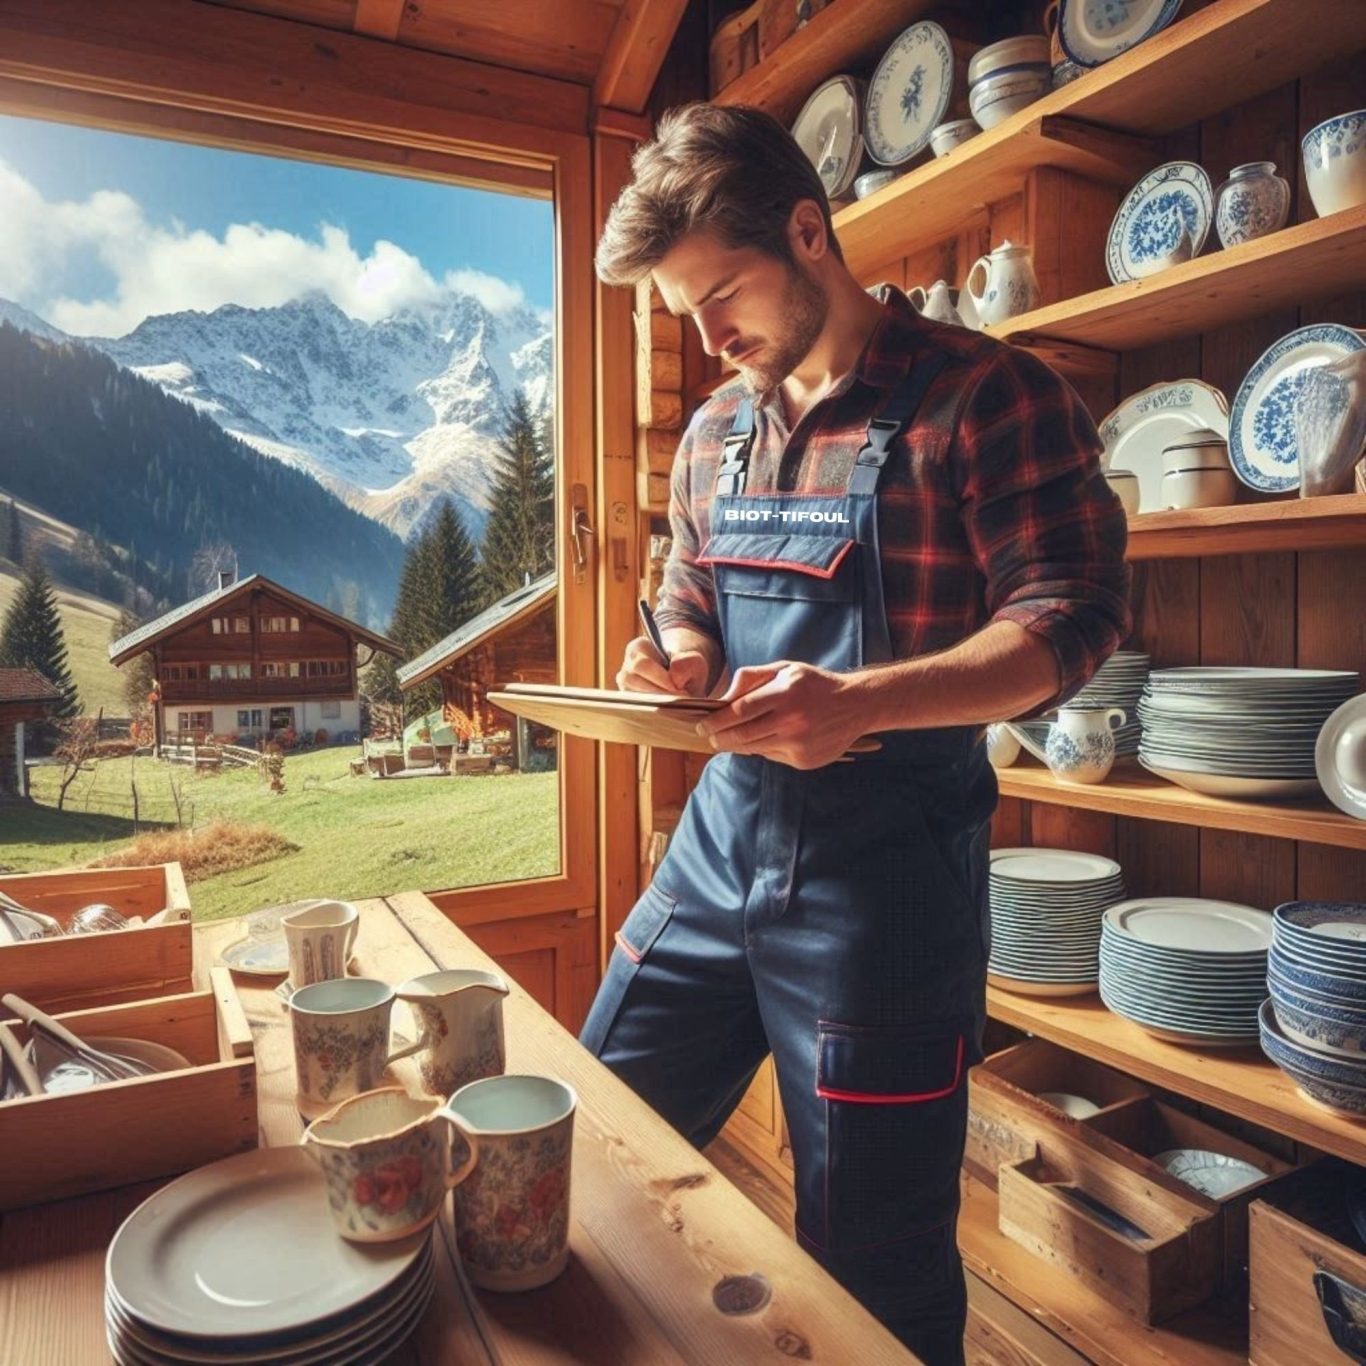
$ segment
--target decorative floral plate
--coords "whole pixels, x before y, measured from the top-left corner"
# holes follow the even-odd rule
[[[848,193],[859,170],[864,146],[860,124],[863,93],[862,83],[851,77],[840,75],[826,81],[815,90],[801,110],[792,128],[792,135],[815,168],[829,198],[833,200]]]
[[[954,75],[954,58],[947,32],[935,22],[921,21],[904,30],[882,56],[868,88],[864,126],[869,153],[882,165],[895,166],[907,161],[928,146],[931,131],[943,121],[951,98]]]
[[[1223,392],[1196,378],[1156,384],[1127,398],[1102,421],[1099,430],[1105,449],[1101,459],[1104,469],[1131,469],[1139,477],[1141,513],[1162,510],[1163,449],[1195,429],[1209,428],[1226,437],[1229,430],[1229,407]]]
[[[1366,348],[1362,334],[1350,328],[1334,324],[1319,324],[1295,330],[1275,342],[1250,369],[1235,398],[1230,424],[1229,453],[1234,472],[1247,485],[1262,492],[1286,492],[1300,487],[1300,465],[1294,418],[1295,402],[1310,370]],[[1347,385],[1342,385],[1345,404]]]
[[[1213,216],[1214,196],[1210,180],[1203,168],[1193,162],[1176,161],[1160,166],[1140,180],[1122,202],[1110,228],[1106,250],[1107,271],[1114,284],[1140,279],[1163,268],[1179,244],[1183,230],[1191,237],[1191,257],[1198,255],[1207,239]]]
[[[1084,67],[1096,67],[1152,36],[1170,24],[1180,10],[1182,0],[1061,0],[1058,33],[1065,54],[1072,61]]]

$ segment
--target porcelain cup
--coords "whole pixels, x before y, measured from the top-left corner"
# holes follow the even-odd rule
[[[370,1091],[342,1102],[309,1125],[300,1142],[324,1173],[330,1210],[342,1236],[356,1242],[386,1242],[406,1237],[429,1225],[440,1213],[446,1192],[466,1179],[478,1162],[478,1139],[466,1132],[460,1134],[461,1159],[453,1161],[451,1128],[459,1123],[438,1100],[411,1097],[401,1086]]]
[[[560,1274],[567,1263],[572,1145],[576,1095],[560,1081],[537,1076],[509,1075],[471,1082],[453,1094],[445,1110],[459,1126],[477,1140],[480,1161],[468,1179],[457,1189],[455,1198],[456,1236],[465,1269],[474,1284],[495,1291],[520,1291],[546,1284]]]
[[[1136,472],[1124,469],[1111,469],[1105,473],[1106,480],[1110,487],[1118,496],[1127,515],[1138,515],[1141,503],[1141,488]]]
[[[359,928],[359,911],[355,905],[338,901],[320,900],[290,913],[281,919],[287,942],[290,968],[287,986],[294,990],[317,983],[344,977]]]
[[[389,1063],[420,1051],[421,1041],[390,1050],[390,1018],[397,991],[390,985],[370,978],[345,978],[300,988],[289,1000],[297,1076],[296,1104],[301,1115],[315,1120],[342,1100],[377,1088]]]

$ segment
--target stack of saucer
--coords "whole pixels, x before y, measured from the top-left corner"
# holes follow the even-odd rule
[[[1360,688],[1360,676],[1356,672],[1283,668],[1194,667],[1153,671],[1138,710],[1143,725],[1139,761],[1148,769],[1191,790],[1218,796],[1255,799],[1300,798],[1319,794],[1314,746],[1329,715]]]
[[[383,1360],[416,1326],[433,1294],[435,1276],[430,1228],[397,1242],[360,1245],[343,1240],[335,1230],[322,1174],[302,1149],[293,1147],[242,1153],[191,1172],[156,1192],[126,1219],[110,1244],[106,1265],[106,1328],[109,1347],[117,1366],[201,1366],[246,1360],[259,1364],[308,1362],[312,1366]]]
[[[1106,908],[1125,896],[1120,866],[1109,858],[1061,849],[1013,848],[992,850],[990,870],[992,941],[987,977],[993,985],[1036,997],[1088,994],[1096,988],[1101,921]]]
[[[1272,915],[1251,906],[1193,897],[1149,897],[1122,902],[1105,913],[1100,950],[1100,994],[1107,1008],[1161,1038],[1174,1042],[1226,1046],[1254,1043],[1258,1040],[1258,1008],[1267,995],[1266,974],[1272,927]]]

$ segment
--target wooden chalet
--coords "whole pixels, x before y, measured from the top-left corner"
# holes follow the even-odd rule
[[[61,700],[60,691],[42,675],[29,668],[0,667],[0,800],[14,796],[27,797],[27,771],[25,767],[25,726],[43,721]]]
[[[221,573],[219,586],[111,643],[109,660],[118,666],[146,652],[153,656],[156,744],[202,742],[207,736],[262,737],[277,733],[356,733],[361,728],[357,674],[378,650],[397,656],[399,648],[383,636],[334,613],[256,573],[237,582]]]
[[[668,0],[0,0],[0,112],[514,193],[553,203],[557,574],[491,623],[474,622],[402,670],[406,686],[438,676],[452,705],[479,708],[487,685],[520,676],[609,688],[668,553],[669,474],[682,429],[721,378],[695,334],[647,285],[632,295],[595,280],[592,251],[638,147],[668,108],[696,98],[766,108],[790,127],[811,94],[837,75],[865,82],[901,32],[928,17],[946,28],[955,59],[1084,7],[1067,0]],[[986,329],[1063,372],[1097,422],[1153,384],[1191,378],[1233,399],[1262,353],[1294,329],[1324,322],[1366,328],[1366,203],[1315,212],[1300,152],[1306,133],[1365,102],[1366,0],[1156,0],[1085,8],[1096,31],[1141,11],[1171,22],[1093,69],[1052,58],[1054,89],[940,157],[916,157],[877,193],[833,205],[843,258],[863,286],[965,286],[977,260],[1007,239],[1031,249],[1040,304]],[[972,1074],[972,1143],[957,1234],[969,1275],[969,1366],[1318,1366],[1364,1359],[1366,1248],[1350,1231],[1346,1195],[1366,1179],[1366,1122],[1313,1103],[1260,1049],[1161,1038],[1106,1008],[1097,993],[1042,996],[989,985],[989,1059]],[[579,1094],[569,1272],[534,1295],[471,1293],[447,1214],[435,1240],[438,1294],[391,1362],[660,1363],[896,1363],[912,1359],[792,1241],[793,1160],[775,1071],[765,1062],[719,1140],[699,1156],[573,1043],[623,923],[668,845],[703,758],[563,738],[557,757],[561,856],[555,874],[517,882],[395,892],[362,906],[360,971],[392,982],[438,969],[494,965],[515,984],[506,1004],[510,1061],[567,1078]],[[1137,624],[1127,645],[1155,663],[1365,670],[1366,490],[1352,494],[1273,498],[1241,486],[1236,504],[1130,515]],[[1268,910],[1288,901],[1361,901],[1366,879],[1366,823],[1322,798],[1260,800],[1191,791],[1128,761],[1094,786],[1064,782],[1027,760],[1000,771],[994,845],[1085,851],[1120,863],[1127,897],[1217,898]],[[159,733],[353,727],[357,646],[394,651],[392,644],[256,576],[211,592],[114,645],[115,663],[150,650],[157,664]],[[55,1366],[107,1361],[104,1252],[132,1195],[122,1191],[4,1212],[0,1238],[0,1361]],[[1116,285],[1106,268],[1106,241],[1122,201],[1149,172],[1173,161],[1199,161],[1214,188],[1236,167],[1274,159],[1291,192],[1286,226],[1222,250],[1215,231],[1194,258]],[[289,1034],[271,986],[237,978],[260,1058],[262,1143],[298,1143]],[[1151,1160],[1166,1148],[1212,1149],[1256,1166],[1264,1182],[1210,1198]],[[1345,1160],[1321,1209],[1295,1207],[1286,1192],[1321,1154]],[[211,963],[239,929],[205,926],[196,957]],[[1083,1121],[1040,1098],[1059,1091],[1102,1107]],[[95,1161],[84,1138],[61,1149],[73,1170]],[[1070,1197],[1095,1190],[1104,1221]]]
[[[516,739],[514,761],[523,753],[527,739],[527,724],[487,704],[487,693],[508,682],[554,682],[557,678],[555,627],[556,574],[551,572],[500,599],[415,659],[398,668],[399,684],[406,692],[435,677],[440,683],[445,720],[461,722],[466,718],[477,723],[481,735],[511,726]]]

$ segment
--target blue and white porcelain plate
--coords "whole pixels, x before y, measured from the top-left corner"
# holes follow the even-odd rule
[[[1115,285],[1141,278],[1161,270],[1179,246],[1183,232],[1191,239],[1190,257],[1198,256],[1208,236],[1213,216],[1213,190],[1208,174],[1196,163],[1178,161],[1162,165],[1144,177],[1125,197],[1112,223],[1107,240],[1106,261],[1109,277]]]
[[[1299,455],[1294,418],[1295,402],[1310,370],[1366,348],[1362,334],[1350,328],[1334,324],[1319,324],[1295,330],[1274,343],[1251,368],[1239,389],[1233,405],[1230,422],[1229,455],[1235,473],[1249,487],[1264,492],[1278,493],[1298,489],[1300,481]]]
[[[1072,61],[1084,67],[1096,67],[1152,36],[1171,23],[1180,9],[1182,0],[1061,0],[1058,33],[1065,54]]]
[[[935,22],[921,21],[904,30],[883,55],[868,87],[864,134],[870,154],[884,166],[902,165],[928,145],[931,131],[943,121],[953,90],[954,58],[947,32]]]

